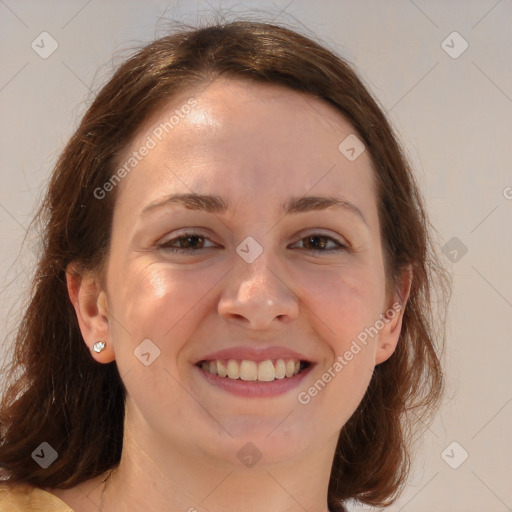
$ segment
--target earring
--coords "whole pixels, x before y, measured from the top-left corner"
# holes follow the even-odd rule
[[[106,345],[107,344],[103,341],[97,341],[93,346],[92,350],[97,353],[99,353],[105,349]]]

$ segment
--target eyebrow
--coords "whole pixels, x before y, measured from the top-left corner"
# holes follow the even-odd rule
[[[207,195],[191,193],[181,193],[171,195],[162,200],[150,204],[142,210],[141,215],[158,208],[175,205],[175,204],[190,210],[196,210],[203,211],[214,214],[222,214],[227,212],[232,204],[229,201],[217,195]],[[281,206],[282,213],[286,215],[290,214],[305,213],[311,211],[325,210],[331,208],[335,208],[342,209],[353,214],[361,219],[365,225],[368,225],[364,216],[360,209],[356,206],[343,198],[332,196],[302,196],[290,198]]]

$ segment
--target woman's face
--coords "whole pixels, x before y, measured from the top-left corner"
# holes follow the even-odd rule
[[[120,157],[117,169],[127,165],[113,186],[117,193],[105,288],[97,298],[109,322],[97,322],[96,336],[103,336],[115,359],[127,391],[127,425],[146,449],[173,450],[239,465],[261,454],[261,464],[282,461],[307,453],[333,452],[340,429],[358,406],[368,386],[375,365],[390,356],[398,339],[400,315],[392,308],[392,321],[380,322],[395,301],[385,297],[385,279],[373,172],[369,153],[359,146],[352,126],[331,107],[321,101],[281,87],[218,79],[208,86],[173,101],[155,115]]]

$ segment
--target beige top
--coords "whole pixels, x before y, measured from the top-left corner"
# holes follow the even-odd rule
[[[18,484],[13,486],[9,486],[5,483],[0,483],[0,512],[76,512],[65,503],[54,495],[39,488],[26,484]],[[342,505],[340,511],[346,510]]]
[[[67,504],[52,494],[39,488],[26,484],[9,485],[5,483],[0,483],[0,512],[74,512]]]

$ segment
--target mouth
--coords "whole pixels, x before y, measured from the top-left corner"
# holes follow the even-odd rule
[[[272,398],[287,394],[296,389],[312,370],[316,364],[304,360],[282,358],[278,359],[267,359],[259,361],[248,359],[210,359],[202,360],[195,364],[198,374],[209,387],[243,398]]]
[[[311,357],[284,346],[259,346],[242,345],[223,349],[198,357],[193,363],[198,379],[198,385],[205,386],[212,391],[215,389],[245,398],[271,398],[290,393],[300,385],[317,364]]]
[[[199,361],[196,365],[202,369],[205,373],[224,379],[237,380],[248,382],[272,382],[276,380],[290,379],[300,374],[306,370],[311,366],[310,362],[304,360],[294,359],[269,359],[261,361],[230,359],[216,359]]]

